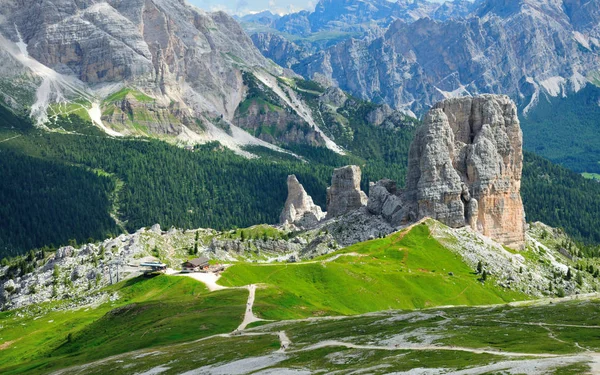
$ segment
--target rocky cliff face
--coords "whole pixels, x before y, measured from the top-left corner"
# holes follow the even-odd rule
[[[368,199],[365,193],[361,191],[360,185],[361,177],[361,171],[359,166],[348,166],[336,169],[335,168],[332,178],[331,186],[327,190],[327,218],[340,216],[360,208],[366,205]]]
[[[485,0],[467,15],[459,17],[422,18],[410,23],[399,19],[391,23],[384,35],[373,39],[349,39],[327,48],[295,65],[296,73],[335,85],[363,99],[380,99],[397,109],[421,113],[440,100],[463,95],[486,93],[507,94],[523,108],[535,105],[542,95],[556,96],[577,91],[596,76],[600,68],[598,30],[591,26],[600,23],[599,1],[586,2],[543,0],[523,0],[515,1]]]
[[[317,51],[315,46],[310,43],[300,41],[296,42],[292,42],[281,35],[270,32],[257,32],[251,34],[251,38],[254,44],[264,56],[269,58],[281,66],[287,68],[291,68],[305,59]]]
[[[287,180],[288,196],[283,210],[280,216],[280,224],[296,224],[302,227],[308,227],[313,226],[325,217],[325,214],[318,205],[315,205],[312,199],[306,192],[301,184],[300,184],[295,175],[290,175]]]
[[[457,228],[469,225],[475,230],[502,243],[520,249],[524,242],[525,220],[520,191],[522,167],[522,136],[515,104],[507,96],[483,95],[484,96],[449,99],[435,105],[425,116],[424,124],[418,129],[410,149],[406,190],[397,193],[395,183],[387,180],[381,181],[371,187],[368,207],[371,212],[382,216],[395,225],[405,224],[426,217],[431,217],[451,227]]]
[[[30,110],[38,125],[43,126],[54,116],[74,114],[92,122],[112,135],[168,135],[182,142],[193,143],[217,140],[233,148],[248,144],[270,145],[241,130],[232,121],[248,90],[245,76],[254,75],[284,102],[288,103],[286,110],[308,126],[308,132],[319,133],[303,103],[280,87],[277,78],[293,74],[267,60],[256,48],[237,22],[223,12],[206,13],[181,1],[167,0],[95,1],[55,0],[1,0],[0,5],[0,53],[7,58],[0,59],[0,99],[13,108]],[[317,145],[335,148],[322,134]]]
[[[280,73],[254,48],[252,43],[235,21],[223,13],[204,13],[182,2],[159,0],[108,1],[104,2],[63,0],[44,1],[36,0],[19,1],[3,0],[1,10],[0,31],[6,39],[2,45],[3,49],[10,50],[13,42],[19,47],[16,58],[30,73],[40,77],[43,82],[37,89],[32,103],[20,103],[46,112],[55,105],[76,102],[88,110],[92,121],[124,134],[137,127],[149,127],[152,133],[181,135],[190,124],[189,118],[194,117],[207,122],[211,115],[222,114],[230,119],[242,98],[243,80],[235,60],[243,61],[246,68],[261,68],[273,73]],[[141,100],[137,97],[123,99],[143,115],[129,128],[114,115],[113,101],[104,104],[104,99],[124,88],[133,88],[151,100]],[[144,124],[152,119],[151,127]],[[170,108],[175,101],[177,109]]]
[[[500,242],[511,246],[520,247],[524,242],[525,221],[520,189],[523,156],[522,151],[522,136],[515,104],[506,96],[483,95],[485,96],[450,99],[437,104],[426,115],[423,126],[418,130],[410,149],[406,197],[408,201],[417,203],[417,218],[432,217],[452,227],[470,225],[476,230]]]

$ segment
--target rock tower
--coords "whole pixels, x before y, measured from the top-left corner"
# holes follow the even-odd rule
[[[357,209],[367,204],[368,199],[365,193],[361,191],[360,187],[361,177],[361,168],[355,165],[351,165],[335,169],[332,178],[331,186],[327,190],[327,218],[336,217]]]
[[[406,200],[416,204],[417,219],[430,216],[452,227],[470,226],[483,234],[509,246],[522,247],[524,242],[525,218],[520,190],[523,161],[522,144],[522,134],[515,104],[506,96],[492,95],[449,99],[435,105],[426,116],[422,127],[418,130],[410,149],[407,182]]]
[[[514,248],[522,248],[524,244],[525,217],[520,191],[523,161],[522,144],[522,134],[515,104],[506,96],[496,95],[484,95],[476,97],[453,98],[438,103],[428,112],[411,145],[406,182],[406,190],[396,192],[396,186],[388,180],[381,181],[371,187],[368,208],[371,212],[382,216],[395,225],[405,224],[426,217],[431,217],[455,228],[469,225],[474,229],[491,238]]]
[[[299,182],[295,175],[290,175],[287,180],[288,196],[283,210],[280,216],[280,222],[283,224],[297,224],[301,226],[311,226],[317,223],[325,217],[325,214],[318,205],[314,204],[312,198],[308,195],[303,187]]]

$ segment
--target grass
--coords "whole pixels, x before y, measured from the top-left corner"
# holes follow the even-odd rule
[[[128,88],[124,88],[112,94],[105,99],[105,102],[114,102],[123,100],[129,93],[139,102],[151,102],[155,101],[155,99],[141,92],[134,89]]]
[[[428,225],[418,225],[407,233],[398,233],[385,238],[357,244],[311,262],[292,264],[263,265],[259,264],[238,264],[226,269],[220,282],[228,286],[240,286],[254,283],[267,285],[266,291],[260,290],[257,294],[255,311],[264,318],[271,319],[297,318],[301,316],[338,315],[348,315],[392,309],[416,309],[444,305],[471,305],[492,304],[525,299],[526,295],[496,287],[490,278],[485,284],[477,280],[478,276],[456,255],[442,246],[439,242],[430,237]],[[329,262],[334,255],[340,257]]]
[[[473,368],[473,373],[521,373],[524,369],[512,361],[526,362],[540,373],[557,374],[577,374],[589,372],[589,367],[585,358],[564,358],[546,360],[529,356],[501,356],[490,353],[480,354],[455,350],[411,350],[404,347],[406,344],[452,346],[463,348],[482,348],[505,352],[560,354],[585,354],[584,347],[596,353],[600,348],[596,318],[600,308],[598,301],[571,301],[552,305],[504,306],[491,308],[463,307],[424,310],[419,312],[398,311],[341,318],[254,325],[251,336],[214,337],[209,340],[175,345],[162,346],[158,349],[148,349],[94,363],[88,366],[68,370],[73,374],[124,374],[153,372],[163,369],[167,375],[189,371],[195,373],[237,373],[241,368],[249,372],[282,373],[289,370],[348,373],[357,372],[375,374],[433,369],[443,373]],[[279,349],[278,332],[284,330],[293,343],[284,356],[273,353]],[[314,345],[329,340],[372,346],[364,349],[347,348],[340,345],[319,347]],[[562,330],[556,338],[550,335],[543,325],[560,325]],[[570,327],[571,322],[582,317],[580,327]],[[499,368],[484,368],[484,366],[502,363]],[[395,349],[394,343],[400,343],[401,348]],[[558,327],[552,326],[553,332],[560,331]],[[380,351],[375,347],[388,348]]]
[[[582,172],[582,176],[587,179],[591,179],[593,180],[600,181],[600,174],[596,173],[588,173],[584,172],[583,174]]]
[[[238,229],[231,231],[222,233],[224,234],[220,237],[226,238],[233,239],[265,239],[263,238],[272,239],[283,239],[286,233],[272,226],[268,225],[257,225],[248,228],[242,229]]]
[[[103,362],[96,362],[92,367],[83,367],[69,370],[69,374],[101,375],[110,374],[114,375],[127,374],[153,373],[152,369],[168,367],[168,374],[180,374],[191,369],[197,369],[225,363],[229,363],[249,357],[268,355],[278,349],[280,345],[276,335],[269,334],[265,335],[248,337],[240,336],[228,338],[215,337],[205,341],[200,341],[177,345],[162,347],[158,350],[145,350],[141,352],[136,352],[136,357],[128,355]],[[200,370],[195,373],[200,374],[209,372]],[[226,375],[231,372],[218,372]]]
[[[260,97],[254,97],[247,100],[243,101],[240,105],[237,110],[239,116],[243,116],[247,113],[251,106],[258,106],[261,114],[268,112],[283,112],[284,109]]]
[[[214,334],[232,331],[241,321],[248,292],[241,290],[226,290],[209,293],[204,285],[190,278],[162,276],[152,278],[138,278],[129,280],[108,288],[107,293],[117,292],[121,298],[113,303],[106,303],[96,308],[88,308],[71,311],[58,311],[20,316],[19,310],[0,314],[0,323],[3,327],[1,335],[3,342],[12,342],[0,355],[0,374],[46,372],[53,369],[90,361],[138,349],[194,340]]]

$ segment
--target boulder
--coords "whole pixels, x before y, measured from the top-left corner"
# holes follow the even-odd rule
[[[55,254],[55,259],[62,259],[66,258],[71,257],[75,254],[75,249],[71,246],[67,246],[57,249],[57,250]]]
[[[332,178],[331,186],[327,190],[327,218],[339,216],[367,205],[368,200],[366,194],[360,190],[361,174],[361,168],[353,165],[335,169]]]
[[[288,196],[284,206],[284,208],[280,216],[280,224],[295,224],[304,227],[312,227],[325,217],[325,214],[318,205],[314,204],[312,198],[308,195],[303,187],[299,182],[295,175],[290,175],[287,180]]]

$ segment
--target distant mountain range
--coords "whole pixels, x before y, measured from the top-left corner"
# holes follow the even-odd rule
[[[253,34],[251,39],[264,55],[304,76],[327,85],[335,85],[361,98],[386,103],[395,108],[419,114],[439,100],[453,96],[483,93],[505,93],[511,96],[526,113],[545,95],[555,97],[577,92],[588,83],[597,81],[600,67],[599,50],[600,1],[556,0],[488,0],[447,2],[441,5],[423,0],[390,2],[384,1],[322,0],[313,12],[301,12],[274,19],[262,25],[272,29],[259,31],[254,24],[243,23],[245,29]]]
[[[478,2],[459,0],[442,4],[425,0],[400,0],[393,2],[382,0],[359,1],[355,0],[323,0],[317,3],[314,12],[302,11],[281,16],[274,14],[267,10],[262,12],[236,18],[241,22],[248,24],[258,24],[270,27],[281,32],[305,37],[317,32],[328,31],[360,32],[367,31],[376,26],[385,28],[396,20],[411,22],[424,17],[428,17],[439,20],[445,20],[449,18],[463,17],[475,9]]]

